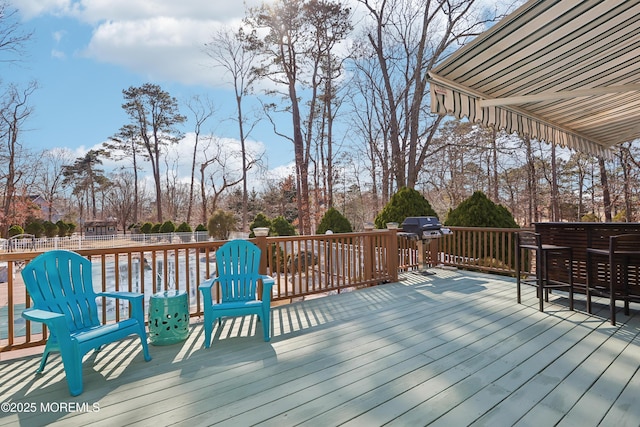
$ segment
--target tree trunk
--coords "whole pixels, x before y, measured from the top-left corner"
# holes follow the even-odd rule
[[[241,222],[243,231],[248,231],[248,199],[247,176],[247,155],[243,121],[242,100],[242,96],[238,95],[236,96],[239,130],[241,146],[242,168],[242,180],[243,184],[242,197],[242,217]]]
[[[201,177],[200,181],[201,199],[201,223],[206,225],[208,221],[207,220],[207,202],[206,195],[205,172],[206,166],[204,163],[200,168]]]
[[[598,160],[600,172],[601,183],[602,187],[603,203],[605,218],[605,222],[612,222],[611,202],[610,193],[608,182],[607,172],[605,166],[605,162],[603,158],[599,158]]]
[[[621,162],[623,174],[623,191],[624,195],[625,215],[625,222],[632,222],[632,209],[633,211],[631,188],[630,178],[631,174],[631,166],[629,160],[629,151],[627,147],[621,147],[620,152]]]
[[[493,181],[492,185],[493,193],[493,201],[498,204],[499,201],[499,185],[498,162],[498,152],[496,139],[497,135],[495,128],[491,128],[492,144],[492,152],[493,174]]]
[[[156,197],[157,222],[162,224],[163,220],[162,203],[161,201],[162,199],[161,195],[162,193],[161,184],[160,168],[159,159],[159,149],[155,149],[155,157],[152,159],[153,173],[155,183]],[[156,146],[158,144],[156,141]]]
[[[302,135],[301,126],[301,116],[295,86],[295,81],[289,82],[289,93],[292,106],[292,115],[294,139],[294,150],[296,170],[297,205],[299,216],[299,229],[302,234],[310,234],[310,219],[309,202],[308,179],[308,164],[305,153],[305,143]]]
[[[535,159],[532,152],[531,141],[527,136],[523,138],[526,147],[527,159],[527,169],[528,211],[528,225],[538,221],[537,202],[536,204],[537,196],[537,183],[535,163]]]
[[[556,150],[556,145],[552,143],[551,146],[551,221],[559,221],[560,219],[558,193],[557,173]]]

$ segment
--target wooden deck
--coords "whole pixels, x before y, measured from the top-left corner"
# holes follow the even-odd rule
[[[438,275],[404,274],[401,282],[273,307],[273,341],[265,344],[252,318],[227,320],[217,332],[211,348],[204,350],[202,325],[194,322],[189,339],[182,344],[150,348],[153,360],[145,364],[139,346],[132,340],[109,346],[85,360],[85,392],[75,399],[69,396],[59,356],[53,356],[44,375],[34,376],[40,355],[0,361],[0,402],[11,402],[1,408],[0,425],[122,426],[211,425],[247,426],[252,425],[366,426],[389,425],[405,426],[522,425],[637,426],[640,422],[640,319],[640,307],[632,304],[632,318],[624,316],[621,309],[617,328],[608,324],[606,304],[594,304],[599,313],[589,317],[584,311],[584,298],[577,297],[575,313],[568,310],[566,297],[554,294],[544,313],[538,312],[534,289],[524,286],[524,304],[516,304],[515,279],[467,272],[433,269]],[[69,401],[77,406],[64,408]]]

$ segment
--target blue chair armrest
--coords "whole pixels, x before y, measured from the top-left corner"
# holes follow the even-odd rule
[[[62,314],[44,310],[38,309],[27,309],[22,312],[22,317],[28,320],[47,324],[55,321],[58,319],[65,319],[65,316]]]
[[[213,287],[214,283],[218,281],[218,277],[214,276],[206,280],[198,287],[201,292],[204,300],[205,306],[211,306],[213,303],[211,292],[211,288]]]
[[[212,276],[212,277],[206,280],[199,285],[199,289],[203,290],[204,289],[211,289],[213,285],[218,279],[218,277],[216,276]]]
[[[260,275],[260,279],[262,280],[264,286],[268,286],[270,287],[274,285],[275,283],[275,279],[272,277],[268,275]]]
[[[136,319],[144,325],[144,295],[140,293],[120,291],[108,291],[106,292],[101,292],[96,294],[97,296],[102,297],[121,299],[129,301],[131,309],[131,318]]]
[[[42,323],[46,325],[59,340],[68,341],[70,335],[70,331],[65,316],[62,314],[40,309],[27,309],[22,312],[21,316],[27,320]]]
[[[275,283],[275,281],[273,277],[266,275],[260,275],[260,279],[261,279],[263,284],[262,293],[262,301],[266,301],[266,302],[270,303],[271,299],[272,293],[271,289]]]
[[[143,298],[143,294],[139,293],[132,292],[118,291],[109,291],[97,293],[97,296],[101,296],[120,299],[124,299],[130,301],[137,300],[135,299]]]

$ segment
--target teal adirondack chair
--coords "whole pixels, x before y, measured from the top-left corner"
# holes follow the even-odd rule
[[[91,261],[74,252],[63,250],[53,250],[44,253],[35,258],[24,267],[22,274],[27,291],[34,303],[33,308],[26,309],[22,314],[25,319],[43,323],[49,328],[50,332],[37,374],[43,371],[50,353],[54,351],[60,352],[70,393],[75,397],[83,392],[82,370],[82,357],[92,349],[97,351],[104,345],[134,334],[140,337],[145,360],[151,360],[147,344],[144,317],[144,300],[142,294],[127,292],[107,292],[95,293],[92,284]],[[130,301],[131,318],[115,323],[101,324],[98,318],[96,298],[102,296],[122,299]]]
[[[235,317],[255,314],[261,320],[265,342],[270,340],[270,314],[271,292],[274,280],[271,276],[258,274],[261,252],[260,248],[250,242],[242,240],[231,240],[216,250],[216,256],[217,274],[199,286],[203,296],[204,308],[205,348],[210,348],[213,325],[217,318],[220,323],[222,317]],[[219,286],[220,303],[213,303],[212,288],[215,284]],[[258,282],[262,280],[262,301],[258,297]]]

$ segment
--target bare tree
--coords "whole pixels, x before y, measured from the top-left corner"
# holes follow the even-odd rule
[[[308,156],[302,131],[303,124],[299,92],[302,83],[304,66],[309,48],[309,37],[303,14],[303,0],[280,0],[272,5],[264,5],[255,9],[250,9],[246,22],[252,29],[267,29],[266,37],[260,39],[256,36],[250,39],[249,49],[256,51],[265,56],[264,66],[257,70],[260,76],[268,78],[278,85],[284,85],[286,89],[286,97],[290,103],[289,109],[292,121],[292,136],[287,136],[279,132],[274,128],[277,134],[290,140],[293,144],[296,169],[296,187],[298,195],[299,229],[304,234],[310,234],[310,222],[308,176]]]
[[[47,150],[42,153],[40,161],[41,167],[37,178],[36,187],[48,205],[48,213],[47,221],[53,221],[54,205],[59,198],[63,190],[63,166],[73,163],[73,154],[70,150],[63,148],[54,148],[56,149]]]
[[[620,146],[617,154],[620,160],[623,176],[623,187],[624,199],[625,221],[628,222],[632,222],[635,214],[634,204],[632,200],[632,189],[633,185],[632,180],[632,166],[634,162],[633,156],[631,152],[631,143],[625,143]],[[637,162],[635,165],[638,166]]]
[[[255,36],[255,33],[247,37],[242,29],[235,33],[229,28],[218,31],[212,36],[212,40],[205,45],[205,52],[213,61],[216,66],[224,69],[232,81],[235,95],[238,130],[241,149],[243,191],[242,196],[242,209],[241,222],[242,230],[247,231],[248,221],[247,215],[248,209],[248,192],[247,175],[249,162],[246,144],[247,139],[258,121],[256,120],[249,121],[243,110],[243,99],[250,91],[258,75],[254,73],[255,65],[258,55],[258,51],[247,48],[247,41]]]
[[[108,158],[112,158],[117,161],[127,158],[131,159],[133,174],[133,181],[134,197],[135,201],[132,207],[133,210],[131,218],[133,223],[138,223],[139,217],[139,173],[140,167],[138,164],[138,157],[143,154],[144,147],[141,143],[140,136],[136,126],[132,124],[122,126],[118,133],[110,138],[110,142],[103,143],[103,154]]]
[[[372,61],[355,61],[354,66],[358,69],[350,83],[351,90],[349,98],[352,103],[352,112],[351,116],[352,126],[355,131],[353,138],[361,138],[361,146],[367,157],[367,169],[371,178],[373,200],[375,212],[379,211],[390,198],[394,188],[390,163],[390,156],[389,147],[387,143],[389,131],[388,121],[385,117],[388,109],[384,107],[385,101],[383,88],[379,85],[379,67]]]
[[[311,40],[312,45],[309,51],[311,59],[311,77],[310,85],[313,95],[310,99],[309,116],[306,123],[306,140],[307,152],[311,154],[311,143],[315,140],[319,156],[318,161],[323,174],[324,200],[328,208],[333,207],[333,200],[334,124],[340,103],[338,95],[340,77],[343,71],[344,58],[339,56],[335,53],[338,47],[352,31],[351,16],[351,11],[340,3],[322,0],[309,0],[304,6],[304,14],[312,35]],[[320,205],[320,200],[316,200],[316,206]],[[311,130],[315,126],[317,131]]]
[[[214,115],[216,109],[212,101],[208,97],[193,96],[186,104],[188,109],[192,112],[194,119],[194,135],[195,137],[192,155],[191,172],[188,201],[188,208],[186,216],[186,222],[190,223],[194,201],[195,181],[195,175],[197,156],[199,149],[202,130],[202,127],[206,121]],[[243,160],[244,158],[244,142],[243,145]]]
[[[182,135],[175,127],[185,121],[185,117],[179,113],[177,100],[159,86],[154,84],[147,83],[139,87],[131,87],[123,91],[125,102],[122,106],[136,127],[138,133],[143,146],[146,159],[151,163],[156,193],[156,210],[158,222],[163,222],[162,201],[161,173],[160,169],[161,159],[164,155],[164,147],[169,144],[176,143],[181,139]]]
[[[166,218],[172,219],[178,221],[182,221],[186,216],[186,210],[188,209],[190,194],[190,185],[184,182],[179,170],[180,161],[176,158],[172,159],[170,164],[167,156],[165,156],[165,182],[163,186],[165,193],[163,210]]]
[[[87,195],[79,199],[87,202],[87,210],[90,210],[92,219],[97,219],[98,215],[98,206],[96,194],[102,191],[108,184],[108,179],[104,174],[104,170],[98,167],[103,164],[100,158],[104,153],[100,150],[89,150],[84,156],[76,158],[74,164],[62,166],[62,173],[64,177],[62,184],[74,186],[74,193]]]
[[[308,177],[311,154],[310,146],[313,139],[313,126],[318,112],[317,105],[321,81],[321,65],[329,65],[327,54],[336,41],[328,38],[318,44],[322,30],[319,24],[322,20],[341,24],[335,29],[348,28],[350,24],[341,22],[349,15],[339,3],[297,0],[279,0],[275,4],[263,6],[249,10],[245,23],[255,30],[262,29],[266,30],[266,35],[260,39],[257,32],[247,39],[249,49],[259,52],[265,59],[262,67],[256,70],[260,77],[269,79],[278,86],[286,88],[282,94],[287,100],[286,112],[292,116],[292,135],[286,135],[274,128],[275,133],[293,142],[296,170],[296,185],[300,232],[309,235],[311,231],[310,202]],[[307,105],[300,100],[305,90],[311,92]],[[306,119],[302,109],[308,105]],[[326,71],[332,72],[333,63]]]
[[[238,184],[242,181],[242,177],[232,165],[233,154],[229,151],[222,148],[220,143],[204,151],[206,157],[204,161],[200,166],[201,197],[202,201],[202,223],[207,223],[208,212],[214,212],[218,207],[218,200],[224,192]],[[210,207],[208,202],[207,181],[212,191],[211,202]],[[210,166],[214,166],[213,171],[207,175],[207,170]]]
[[[17,190],[17,185],[23,176],[23,172],[29,168],[20,167],[20,162],[25,160],[25,151],[21,142],[21,133],[26,120],[33,114],[33,109],[29,104],[29,99],[37,88],[36,82],[31,82],[23,90],[14,84],[10,84],[2,99],[0,106],[0,162],[3,166],[1,178],[4,183],[4,192],[2,196],[2,210],[0,220],[0,232],[6,237],[12,216],[12,208]]]
[[[570,158],[567,167],[569,173],[572,180],[572,184],[575,185],[577,204],[576,215],[573,219],[579,222],[585,213],[584,197],[585,187],[589,169],[590,158],[583,153],[576,152]]]
[[[4,0],[0,0],[0,53],[7,56],[0,56],[0,62],[13,62],[24,53],[25,44],[32,38],[33,32],[24,30],[20,24],[17,15],[17,10],[11,8],[8,1]]]
[[[433,116],[428,113],[428,73],[455,44],[464,42],[469,37],[477,34],[484,29],[488,21],[499,19],[496,15],[488,20],[482,18],[480,6],[476,7],[476,0],[439,0],[420,2],[409,0],[357,0],[366,8],[371,22],[362,39],[368,41],[371,52],[358,60],[363,61],[376,60],[380,70],[381,85],[384,89],[385,106],[387,110],[385,117],[389,124],[388,144],[390,145],[392,168],[397,187],[407,186],[414,187],[429,150],[429,146],[442,120],[441,116]],[[362,45],[360,52],[366,52]]]
[[[527,169],[527,182],[528,204],[527,223],[530,224],[539,220],[537,205],[538,193],[536,167],[536,163],[531,142],[531,141],[526,135],[523,139],[524,145],[526,149]]]
[[[139,200],[135,192],[133,183],[135,179],[135,175],[129,171],[122,170],[110,176],[110,185],[106,195],[106,205],[110,213],[117,218],[119,226],[123,231],[127,230],[128,225],[132,222],[134,209],[135,205]]]

